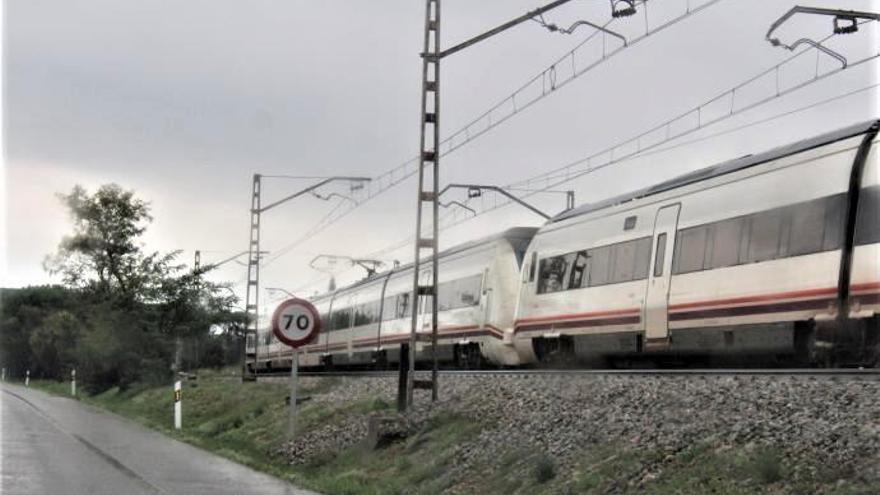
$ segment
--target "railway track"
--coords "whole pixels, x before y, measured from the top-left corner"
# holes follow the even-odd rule
[[[830,368],[816,369],[800,368],[786,369],[780,368],[758,369],[689,369],[522,369],[457,370],[439,370],[439,374],[445,376],[466,376],[489,375],[514,376],[584,376],[597,375],[664,376],[833,376],[858,376],[880,378],[880,369],[844,368]],[[371,370],[347,370],[345,371],[300,371],[299,376],[324,377],[397,377],[398,370],[375,371]],[[289,371],[260,373],[258,377],[289,377]],[[428,370],[418,370],[417,373],[428,373]]]

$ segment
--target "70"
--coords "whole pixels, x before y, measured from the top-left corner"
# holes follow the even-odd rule
[[[307,315],[301,314],[295,317],[292,315],[284,315],[283,317],[286,321],[284,328],[286,330],[290,330],[291,324],[295,324],[296,328],[300,330],[305,330],[309,327],[310,323],[310,319]]]

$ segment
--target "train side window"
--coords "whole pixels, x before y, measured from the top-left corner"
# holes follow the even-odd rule
[[[843,244],[843,240],[847,199],[846,194],[838,194],[838,195],[827,198],[826,211],[826,223],[823,242],[823,250],[833,250],[840,249]],[[877,222],[877,209],[880,208],[880,203],[875,199],[874,206],[874,215],[875,220],[873,224],[868,224],[869,229],[865,229],[866,233],[873,225],[874,232],[879,234],[875,238],[880,239],[880,232],[876,229],[880,229]],[[875,187],[861,191],[864,193],[869,190],[873,189],[875,198],[880,195],[880,188]],[[859,230],[857,221],[856,238],[859,238]],[[863,195],[861,198],[865,199]]]
[[[349,328],[351,324],[350,318],[351,308],[344,308],[339,310],[335,310],[332,315],[332,330],[341,330]]]
[[[783,217],[781,209],[776,209],[752,215],[750,224],[749,235],[749,244],[746,261],[751,262],[757,262],[775,259],[779,254],[779,247],[782,228],[782,221]]]
[[[712,224],[712,249],[708,255],[707,268],[721,268],[735,265],[739,263],[739,249],[742,232],[743,218],[735,218],[733,219],[725,220]]]
[[[528,277],[529,282],[534,282],[535,278],[537,263],[538,263],[537,258],[537,252],[533,252],[531,258],[529,269],[529,279]]]
[[[354,307],[354,328],[369,323],[369,318],[367,312],[367,308],[366,304],[361,304]]]
[[[599,248],[592,249],[587,253],[591,257],[588,285],[591,287],[602,285],[609,283],[609,275],[612,255],[612,245]]]
[[[706,247],[708,235],[708,225],[702,225],[704,226],[692,227],[678,232],[677,237],[673,268],[673,273],[678,274],[702,270],[704,265]]]
[[[822,250],[826,220],[826,211],[827,198],[811,201],[793,208],[789,209],[791,216],[787,255],[793,256],[818,252]]]
[[[667,238],[667,233],[660,233],[657,239],[653,277],[659,277],[663,275],[665,258],[665,253]]]
[[[406,318],[411,316],[411,312],[409,302],[410,297],[410,293],[406,292],[398,295],[397,298],[397,318],[399,319]]]
[[[396,296],[386,296],[383,301],[382,314],[382,320],[385,321],[395,319],[397,315],[396,300]]]
[[[636,243],[635,264],[632,280],[641,280],[647,278],[650,262],[652,242],[652,237],[645,237],[634,241]]]
[[[629,241],[614,245],[613,269],[610,278],[610,283],[617,283],[631,281],[634,277],[636,258],[636,241]]]
[[[856,221],[855,237],[854,241],[856,245],[860,245],[871,244],[880,242],[880,187],[875,186],[862,189],[860,193],[859,204]],[[836,247],[839,247],[839,242]]]

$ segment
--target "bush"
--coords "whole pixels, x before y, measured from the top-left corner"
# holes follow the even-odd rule
[[[774,448],[765,448],[760,450],[756,453],[751,466],[757,478],[764,484],[770,484],[782,479],[782,461],[780,452]]]
[[[142,382],[146,384],[156,384],[168,381],[170,376],[171,349],[166,338],[144,329],[141,315],[135,310],[125,312],[107,307],[97,307],[93,313],[86,330],[77,347],[78,372],[87,390],[93,393],[98,393],[118,385],[123,391],[136,382]]]
[[[546,454],[541,454],[536,458],[533,470],[533,475],[536,481],[541,484],[548,482],[556,476],[556,470],[555,461]]]
[[[41,376],[57,379],[62,378],[75,364],[75,350],[76,342],[82,329],[80,323],[72,313],[62,310],[50,314],[30,335],[29,342],[32,352],[35,366]]]

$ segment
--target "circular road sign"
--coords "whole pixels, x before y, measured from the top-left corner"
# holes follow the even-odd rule
[[[300,347],[312,341],[319,334],[321,325],[319,313],[311,303],[303,299],[293,298],[282,302],[274,312],[272,320],[272,329],[275,336],[282,342],[294,348]]]

